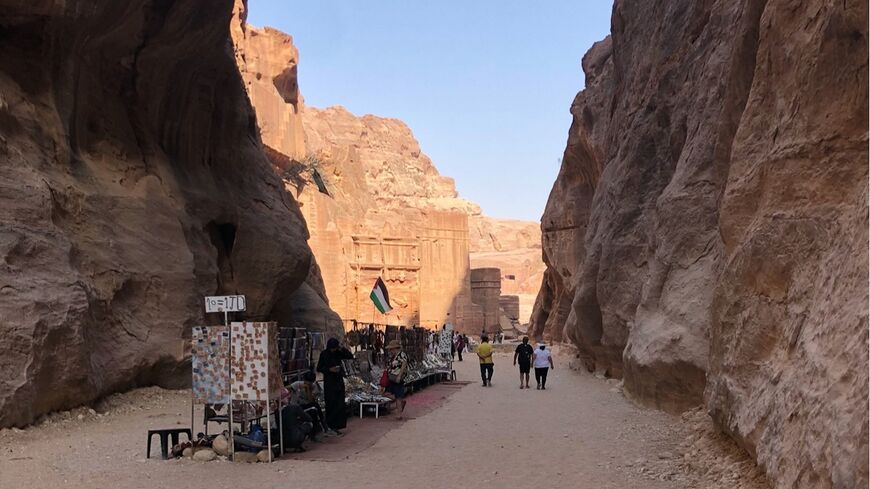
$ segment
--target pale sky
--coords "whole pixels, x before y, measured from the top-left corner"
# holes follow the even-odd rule
[[[537,2],[514,0],[367,1],[335,0],[249,0],[249,23],[258,27],[271,26],[292,35],[300,52],[299,85],[308,106],[323,107],[340,104],[359,116],[368,113],[405,120],[441,173],[454,178],[461,195],[480,204],[487,216],[539,220],[558,170],[571,120],[570,104],[585,82],[579,61],[591,45],[609,34],[612,1],[554,0]]]

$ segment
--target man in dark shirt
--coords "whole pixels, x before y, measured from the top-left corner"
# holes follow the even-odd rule
[[[281,410],[281,426],[283,433],[284,448],[286,453],[292,450],[299,452],[304,452],[303,443],[305,439],[313,429],[313,422],[311,417],[299,406],[295,404],[289,404]]]
[[[531,365],[531,361],[534,350],[531,345],[529,345],[529,337],[524,337],[521,344],[516,347],[514,358],[514,365],[519,364],[520,378],[521,382],[520,389],[529,388],[529,376]]]

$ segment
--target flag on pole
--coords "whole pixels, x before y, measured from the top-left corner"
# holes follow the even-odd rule
[[[370,295],[370,297],[376,307],[381,313],[385,314],[391,311],[392,307],[389,302],[389,297],[387,289],[380,276],[376,281]]]

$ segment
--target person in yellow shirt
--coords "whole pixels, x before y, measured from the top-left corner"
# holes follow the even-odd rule
[[[489,338],[485,334],[481,336],[481,344],[477,350],[477,354],[480,360],[480,367],[481,375],[484,387],[489,386],[491,387],[491,381],[493,374],[494,365],[492,356],[493,352],[492,346],[489,342]]]

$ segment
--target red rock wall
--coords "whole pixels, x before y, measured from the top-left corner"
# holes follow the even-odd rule
[[[47,412],[90,402],[108,393],[140,385],[180,386],[190,382],[189,357],[184,341],[193,325],[220,319],[203,317],[202,296],[217,293],[243,293],[248,297],[246,317],[288,321],[303,288],[317,280],[302,216],[263,153],[252,112],[230,49],[229,30],[232,1],[181,0],[167,3],[147,0],[35,3],[0,0],[0,7],[0,218],[0,426],[27,424]]]
[[[646,404],[675,412],[705,402],[717,423],[762,464],[778,487],[865,487],[867,483],[867,6],[866,2],[688,1],[615,2],[610,40],[596,44],[584,58],[587,86],[572,105],[573,120],[563,163],[542,221],[544,257],[548,267],[533,317],[533,333],[574,342],[587,368],[623,377],[627,394]]]

